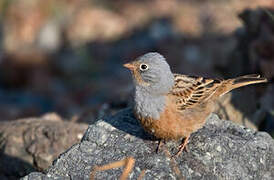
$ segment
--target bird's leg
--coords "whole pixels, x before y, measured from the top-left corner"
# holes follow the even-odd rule
[[[164,140],[160,139],[158,141],[158,145],[156,149],[156,153],[159,153],[160,149],[162,146],[164,142]]]
[[[187,150],[187,146],[190,136],[191,135],[188,136],[185,138],[184,139],[180,145],[179,148],[178,152],[175,154],[176,157],[181,154],[183,150]]]

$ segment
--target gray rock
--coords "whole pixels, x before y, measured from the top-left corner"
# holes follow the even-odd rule
[[[211,179],[274,179],[274,141],[267,133],[255,131],[235,124],[230,121],[220,120],[217,116],[213,114],[208,118],[205,126],[191,136],[188,146],[189,152],[184,152],[178,157],[174,161],[169,157],[164,149],[167,148],[171,154],[176,152],[177,146],[180,142],[168,142],[158,154],[154,153],[158,143],[152,137],[145,133],[133,116],[130,109],[126,109],[107,119],[97,121],[95,124],[90,125],[81,142],[73,146],[56,159],[45,175],[42,174],[32,173],[22,179],[26,180],[35,179],[89,179],[90,173],[92,169],[95,165],[104,165],[124,158],[130,156],[134,157],[136,161],[134,169],[130,175],[129,179],[137,179],[143,169],[146,169],[144,179]],[[96,179],[118,179],[122,172],[122,167],[96,173]],[[179,172],[175,173],[177,168]]]
[[[13,121],[0,122],[0,179],[8,179],[10,180],[17,179],[30,173],[36,170],[44,171],[52,165],[52,161],[57,158],[59,154],[63,152],[74,144],[79,143],[85,131],[88,127],[88,125],[83,123],[67,122],[55,113],[48,113],[40,117],[20,119]]]

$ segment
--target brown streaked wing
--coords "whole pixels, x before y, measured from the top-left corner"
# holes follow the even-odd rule
[[[169,94],[173,96],[175,96],[177,108],[179,110],[184,110],[184,109],[193,107],[207,100],[216,90],[222,83],[222,80],[214,79],[209,79],[207,78],[190,76],[178,74],[174,74],[175,82],[173,89],[171,90]]]

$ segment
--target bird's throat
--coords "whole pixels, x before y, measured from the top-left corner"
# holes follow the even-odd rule
[[[142,87],[137,86],[135,91],[135,95],[134,100],[135,101],[134,106],[135,112],[142,116],[143,117],[151,118],[156,120],[161,118],[160,117],[161,113],[164,111],[165,107],[166,100],[166,96],[156,96],[151,94]]]

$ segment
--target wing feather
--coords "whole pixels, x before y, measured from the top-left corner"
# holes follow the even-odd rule
[[[211,97],[211,96],[222,83],[222,80],[216,79],[212,79],[200,77],[196,77],[178,74],[174,74],[175,82],[174,86],[170,93],[171,95],[175,97],[176,101],[176,105],[178,110],[184,110],[184,109],[193,107],[205,101],[209,98]]]

